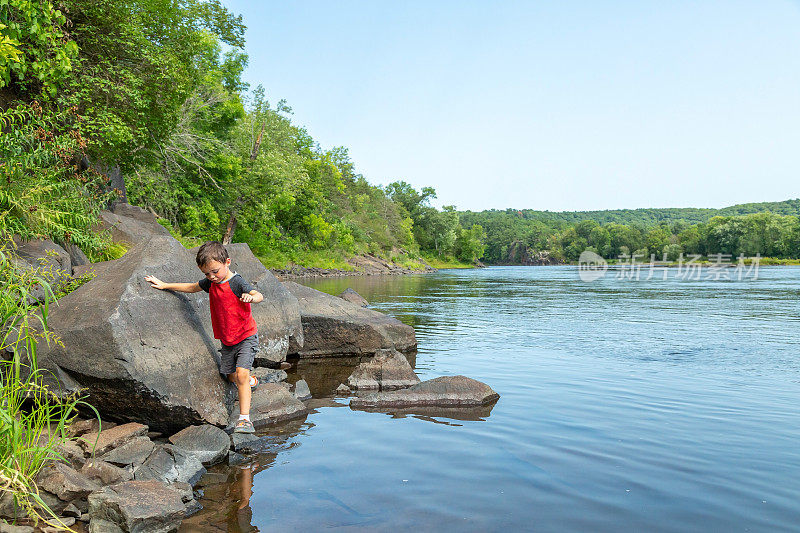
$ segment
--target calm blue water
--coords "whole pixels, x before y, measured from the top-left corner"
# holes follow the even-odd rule
[[[616,279],[612,272],[593,284],[580,281],[575,267],[501,267],[402,277],[336,279],[307,284],[334,294],[351,285],[376,308],[416,327],[419,346],[415,368],[422,379],[460,373],[488,383],[502,396],[489,415],[479,420],[459,420],[438,416],[399,416],[351,411],[344,400],[333,400],[331,390],[349,374],[349,367],[301,367],[292,378],[307,377],[318,407],[303,421],[271,430],[286,440],[276,453],[260,456],[252,469],[217,469],[218,483],[207,486],[204,511],[185,522],[182,531],[314,531],[319,529],[389,531],[800,531],[800,268],[761,267],[757,280],[723,281]]]

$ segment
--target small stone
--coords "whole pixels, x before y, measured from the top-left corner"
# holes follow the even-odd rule
[[[72,437],[78,437],[90,432],[95,433],[97,432],[100,426],[100,421],[95,418],[84,420],[79,420],[71,424],[68,430],[68,434]],[[103,423],[103,429],[109,429],[110,427],[107,423]]]
[[[224,459],[230,448],[230,439],[226,433],[221,429],[215,426],[209,425],[202,425],[198,426],[190,426],[171,436],[169,440],[174,446],[182,449],[188,453],[194,454],[204,465],[211,465],[219,462]]]
[[[291,368],[292,364],[285,361],[280,363],[280,367],[278,367],[282,370],[287,370]]]
[[[193,486],[206,471],[201,462],[193,455],[171,445],[159,445],[141,466],[134,471],[134,480],[156,480],[171,483],[177,481],[186,482]]]
[[[136,437],[145,435],[148,431],[148,426],[138,423],[132,422],[107,429],[103,429],[99,434],[99,439],[97,433],[88,433],[81,437],[79,443],[89,452],[93,451],[97,456],[102,455],[114,448],[117,448]]]
[[[299,380],[295,385],[294,395],[297,399],[302,401],[310,399],[312,396],[308,385],[305,380]]]
[[[498,400],[499,395],[487,385],[479,381],[463,376],[446,376],[425,381],[406,389],[373,393],[364,396],[353,398],[350,402],[350,407],[355,409],[364,408],[396,408],[421,406],[452,407],[472,407],[490,404]]]
[[[120,466],[135,465],[137,466],[144,462],[154,449],[155,445],[147,436],[140,436],[134,438],[121,446],[110,451],[101,457],[104,461]]]
[[[29,526],[22,526],[14,525],[6,523],[0,523],[0,533],[34,533],[34,528]]]
[[[151,431],[147,433],[147,437],[151,439],[157,439],[163,437],[163,433],[156,431]]]
[[[341,384],[335,389],[335,393],[341,395],[348,395],[352,392],[350,388],[345,384]]]
[[[271,369],[263,367],[257,367],[251,371],[251,375],[257,378],[262,383],[275,383],[283,381],[288,377],[284,370],[276,369]]]
[[[108,485],[133,479],[133,475],[129,471],[109,463],[100,459],[94,459],[86,462],[81,471],[84,475],[98,480],[104,485]]]
[[[152,480],[134,480],[106,487],[89,496],[90,532],[94,533],[117,532],[158,532],[163,533],[177,531],[186,512],[186,508],[181,498],[181,492],[160,481]]]
[[[101,488],[99,484],[68,466],[62,463],[54,463],[41,470],[37,478],[37,483],[39,488],[55,494],[60,499],[64,501],[71,501],[80,498],[85,498],[90,493]]]
[[[78,518],[80,517],[82,513],[80,511],[74,504],[70,503],[62,512],[63,515],[66,516]]]
[[[248,459],[245,455],[232,451],[228,455],[228,463],[230,466],[234,466],[242,464],[248,461]]]
[[[67,440],[58,446],[56,450],[64,459],[76,467],[81,467],[85,462],[85,452],[78,444],[71,440]]]

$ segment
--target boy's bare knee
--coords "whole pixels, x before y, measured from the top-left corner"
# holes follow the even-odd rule
[[[238,384],[242,384],[249,383],[250,373],[249,369],[237,367],[234,375],[235,379]]]

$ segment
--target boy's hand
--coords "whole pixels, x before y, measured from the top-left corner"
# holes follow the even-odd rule
[[[259,291],[254,290],[249,293],[245,293],[239,298],[241,302],[246,303],[258,303],[263,301],[263,296]]]
[[[154,276],[145,276],[145,280],[150,283],[153,288],[160,289],[162,290],[165,289],[167,284],[163,282]]]

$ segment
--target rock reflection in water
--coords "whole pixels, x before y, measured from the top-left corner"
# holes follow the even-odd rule
[[[356,410],[377,413],[383,413],[389,415],[393,418],[403,418],[410,416],[418,419],[442,424],[457,425],[443,420],[438,420],[441,418],[466,421],[482,421],[489,417],[493,408],[497,402],[491,404],[473,407],[433,407],[425,406],[402,408],[360,408]]]
[[[235,533],[250,533],[260,531],[252,523],[253,510],[250,505],[252,494],[254,476],[274,465],[279,455],[283,452],[300,445],[294,438],[314,425],[303,420],[289,422],[269,428],[258,434],[269,438],[269,446],[265,447],[269,451],[251,456],[249,462],[238,466],[218,465],[211,467],[197,485],[204,492],[200,502],[203,507],[198,513],[184,520],[179,530],[182,533],[228,532]]]

